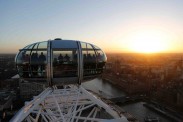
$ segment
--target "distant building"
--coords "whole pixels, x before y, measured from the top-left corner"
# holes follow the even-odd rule
[[[111,69],[113,65],[112,62],[107,62],[105,66],[106,70],[110,70]]]
[[[16,74],[15,66],[14,61],[15,54],[0,54],[0,87],[5,87],[1,85],[5,83],[3,82],[7,79],[10,79],[12,76]]]
[[[13,99],[15,96],[10,92],[8,91],[10,90],[1,90],[0,93],[0,111],[4,111],[3,110],[11,108],[13,104],[12,103]]]
[[[2,81],[1,84],[2,88],[11,88],[16,89],[19,85],[19,80],[15,78],[10,78],[12,79],[7,79]]]
[[[45,84],[38,83],[25,81],[20,81],[19,85],[20,87],[20,97],[24,100],[29,100],[33,98],[33,96],[37,96],[39,94],[46,88]]]

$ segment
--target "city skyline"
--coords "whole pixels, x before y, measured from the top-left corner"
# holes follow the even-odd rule
[[[142,0],[137,1],[133,0],[129,1],[119,0],[111,1],[107,0],[103,1],[86,1],[82,0],[76,1],[38,1],[32,0],[30,1],[0,1],[0,13],[1,17],[0,24],[0,53],[17,53],[19,49],[23,48],[27,45],[35,42],[58,38],[76,40],[92,43],[99,46],[106,52],[139,52],[143,53],[164,52],[182,52],[183,38],[182,34],[183,32],[183,1],[179,0],[162,0],[158,1],[148,0],[150,1]]]

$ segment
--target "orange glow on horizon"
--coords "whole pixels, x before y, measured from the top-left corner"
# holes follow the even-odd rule
[[[173,36],[166,32],[159,30],[151,29],[147,29],[145,30],[140,30],[133,32],[129,34],[128,35],[125,39],[127,43],[127,45],[128,51],[132,52],[141,53],[155,53],[168,52],[172,49],[170,48],[172,45],[172,40]]]

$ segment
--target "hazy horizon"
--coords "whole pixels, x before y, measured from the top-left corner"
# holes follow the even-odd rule
[[[153,53],[145,53],[131,52],[106,52],[106,54],[135,54],[146,55],[150,55],[163,54],[183,54],[183,51],[182,53],[180,52],[175,52],[167,53],[163,52]],[[19,52],[15,53],[0,53],[0,55],[15,55]]]

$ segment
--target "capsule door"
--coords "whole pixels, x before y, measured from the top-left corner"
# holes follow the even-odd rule
[[[56,44],[57,42],[57,45],[52,45],[52,74],[53,72],[52,78],[53,84],[78,84],[78,65],[78,49],[77,42],[73,41],[69,42],[68,41],[64,42],[64,40],[60,41],[53,41],[52,43]],[[68,43],[66,44],[69,45],[69,43],[75,43],[71,46],[66,48],[66,47],[62,45],[64,45],[64,43]]]

